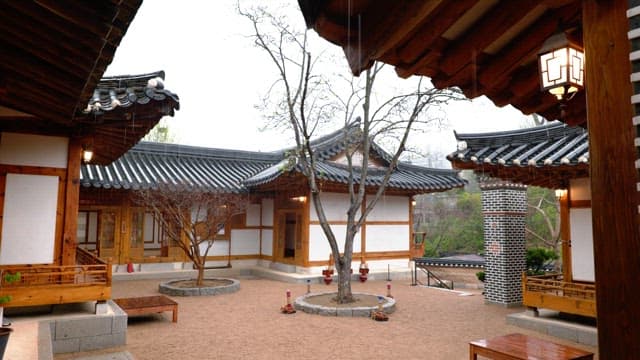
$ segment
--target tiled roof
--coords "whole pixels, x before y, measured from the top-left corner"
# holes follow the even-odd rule
[[[121,156],[132,147],[153,128],[162,117],[168,115],[173,116],[175,111],[179,109],[179,96],[164,88],[164,70],[152,73],[137,75],[111,76],[102,78],[94,90],[92,97],[82,112],[83,121],[86,126],[86,137],[90,138],[94,149],[94,158],[91,162],[103,165],[108,164]]]
[[[561,123],[553,123],[545,126],[502,132],[471,134],[455,134],[460,148],[448,156],[449,161],[484,163],[490,163],[495,165],[512,166],[554,166],[587,163],[589,158],[588,145],[588,138],[586,129],[579,127],[571,127]]]
[[[316,176],[320,179],[346,184],[348,182],[349,172],[347,166],[330,160],[345,151],[347,144],[354,144],[360,139],[361,131],[358,122],[353,122],[344,128],[315,140],[311,143],[319,160]],[[399,162],[388,183],[388,188],[404,190],[413,190],[417,193],[424,192],[444,191],[457,187],[465,186],[465,181],[459,178],[454,170],[428,168]],[[245,185],[252,187],[261,185],[272,181],[284,174],[291,171],[301,172],[303,167],[295,162],[295,158],[288,159],[284,158],[281,162],[251,177],[244,181]],[[381,184],[386,168],[370,169],[366,179],[366,186],[377,186]],[[371,142],[371,156],[378,159],[387,164],[392,157],[376,144]],[[353,178],[356,183],[360,182],[360,173],[356,171]]]
[[[81,170],[81,185],[85,187],[128,189],[153,188],[159,184],[187,184],[208,191],[242,192],[245,188],[241,185],[242,180],[278,162],[281,158],[279,154],[229,150],[195,147],[182,145],[141,142],[117,160],[107,166],[83,164]]]
[[[242,192],[249,188],[268,183],[287,173],[301,171],[300,166],[296,164],[295,157],[288,156],[290,149],[276,152],[255,152],[205,148],[171,144],[149,143],[140,143],[117,160],[108,166],[83,164],[81,171],[81,184],[85,187],[127,189],[152,188],[158,184],[184,184],[210,191]],[[464,186],[465,182],[454,170],[432,169],[401,162],[389,180],[389,188],[418,193],[448,190],[452,188]],[[319,178],[338,183],[347,184],[348,175],[347,166],[328,160],[344,151],[342,136],[346,133],[342,130],[320,138],[311,144],[318,149],[319,159],[317,173]],[[384,175],[384,169],[371,169],[366,181],[367,186],[375,186],[380,184]],[[382,158],[390,156],[376,146],[375,154]],[[356,173],[356,183],[360,177]]]
[[[483,172],[495,177],[510,179],[516,179],[521,183],[537,185],[558,186],[558,182],[566,182],[568,178],[588,176],[589,151],[587,130],[581,127],[571,127],[561,123],[552,123],[548,125],[531,128],[500,132],[465,134],[455,134],[458,144],[458,150],[448,155],[447,159],[452,162],[453,166],[460,169],[472,169],[478,172]],[[555,177],[555,179],[546,179],[550,177]]]
[[[118,107],[127,108],[136,104],[144,105],[153,102],[160,102],[168,100],[170,106],[167,107],[166,115],[174,115],[174,110],[179,110],[179,100],[177,95],[164,88],[164,82],[165,74],[163,70],[151,73],[138,75],[131,75],[103,77],[94,91],[92,97],[83,113],[89,113],[100,114],[104,112],[114,110]]]

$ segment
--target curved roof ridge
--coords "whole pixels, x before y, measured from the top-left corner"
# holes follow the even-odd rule
[[[551,123],[539,126],[520,129],[502,131],[479,133],[459,133],[454,130],[454,135],[458,141],[487,139],[512,138],[526,137],[529,140],[532,136],[541,135],[551,137],[564,136],[566,132],[581,131],[586,131],[580,127],[572,127],[560,122],[555,121]]]
[[[115,75],[105,76],[101,78],[96,87],[96,88],[123,87],[142,86],[142,87],[146,86],[148,81],[155,78],[159,78],[165,81],[165,74],[164,70],[159,70],[153,72],[138,74]]]
[[[144,141],[137,144],[130,150],[131,152],[152,153],[161,153],[167,155],[177,155],[201,157],[209,157],[235,159],[241,159],[262,160],[271,161],[278,160],[282,158],[281,152],[266,152],[213,148],[180,144],[151,142]]]

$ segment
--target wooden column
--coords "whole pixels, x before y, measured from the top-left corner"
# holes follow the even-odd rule
[[[360,260],[361,264],[366,262],[366,220],[362,225],[360,230],[361,236],[360,235],[361,246],[360,251],[361,255]],[[361,213],[364,213],[366,208],[367,202],[367,195],[365,194],[363,201],[361,205]]]
[[[70,139],[68,150],[68,157],[64,203],[64,220],[62,240],[61,257],[60,261],[61,265],[74,265],[75,263],[77,240],[77,223],[79,203],[79,182],[82,151],[81,141],[78,139]]]
[[[587,112],[589,133],[592,210],[599,352],[601,359],[633,359],[640,355],[640,305],[638,301],[640,272],[640,234],[638,226],[637,177],[634,163],[637,155],[634,146],[634,129],[632,125],[632,115],[629,53],[630,47],[627,35],[629,28],[626,16],[627,0],[583,0],[583,33],[585,47]]]
[[[571,245],[570,244],[571,240],[570,229],[570,218],[569,214],[570,208],[570,197],[571,193],[570,189],[567,189],[565,194],[559,199],[560,213],[560,234],[562,257],[562,263],[563,277],[564,281],[572,281]]]

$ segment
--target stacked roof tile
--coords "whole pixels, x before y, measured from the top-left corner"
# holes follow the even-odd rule
[[[470,134],[455,134],[456,138],[459,143],[458,150],[447,157],[451,162],[469,162],[478,164],[483,163],[507,166],[554,166],[587,163],[589,158],[588,145],[588,138],[586,129],[579,127],[571,127],[561,123],[553,123],[548,125],[532,128],[501,132]]]
[[[458,150],[446,156],[456,169],[471,169],[495,177],[512,180],[527,184],[554,187],[562,186],[569,178],[588,177],[589,150],[587,130],[581,127],[571,127],[565,124],[557,122],[548,125],[531,128],[500,132],[465,134],[455,133],[458,144]]]
[[[143,143],[137,145],[113,163],[106,166],[83,164],[81,171],[81,184],[86,187],[125,189],[153,188],[161,184],[175,185],[180,184],[207,191],[241,192],[276,180],[281,176],[293,173],[301,173],[302,169],[296,162],[289,149],[273,152],[256,152],[218,149],[169,144]],[[465,181],[457,176],[456,172],[451,170],[433,169],[400,162],[392,174],[387,188],[416,193],[442,191],[464,186]],[[319,159],[317,173],[318,178],[333,182],[346,184],[349,176],[346,165],[330,160],[346,149],[345,136],[354,142],[360,127],[355,123],[315,141],[311,144],[316,150]],[[366,186],[379,186],[384,176],[385,168],[371,168],[366,179]],[[377,146],[372,146],[372,155],[384,163],[391,157]],[[355,182],[359,183],[359,172],[355,173]]]
[[[84,113],[91,113],[100,114],[106,111],[114,110],[119,107],[127,108],[137,104],[143,105],[152,102],[161,102],[166,100],[170,102],[173,106],[168,107],[168,111],[166,115],[174,115],[174,109],[179,110],[179,103],[178,96],[170,91],[164,88],[164,81],[165,75],[164,70],[146,74],[104,77],[100,80]]]

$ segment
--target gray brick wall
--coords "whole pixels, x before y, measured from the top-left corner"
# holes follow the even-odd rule
[[[527,209],[527,203],[526,186],[500,181],[488,181],[481,184],[481,195],[484,224],[485,270],[486,275],[485,286],[485,298],[486,302],[501,304],[507,306],[516,306],[522,303],[521,275],[526,266],[525,257],[526,252],[525,239],[525,217]]]

